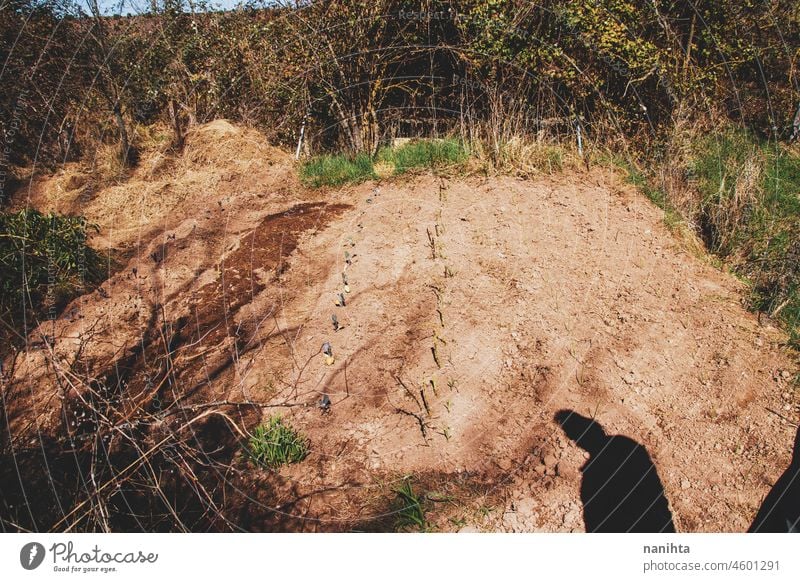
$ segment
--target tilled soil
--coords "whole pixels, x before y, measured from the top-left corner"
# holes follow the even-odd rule
[[[290,178],[260,191],[234,181],[192,212],[164,212],[156,235],[151,224],[131,261],[93,294],[78,299],[46,332],[56,338],[54,348],[29,351],[18,358],[6,397],[10,435],[21,441],[59,428],[58,388],[52,381],[53,362],[75,361],[78,350],[89,374],[114,368],[130,391],[168,385],[174,399],[198,405],[220,402],[257,402],[264,416],[280,412],[310,439],[311,452],[304,461],[273,474],[255,468],[233,488],[247,490],[232,512],[278,514],[297,530],[384,529],[392,526],[392,490],[408,475],[426,501],[430,526],[443,531],[584,531],[580,470],[588,457],[553,419],[558,410],[570,410],[595,420],[610,435],[624,435],[645,448],[659,476],[678,531],[744,531],[790,458],[799,401],[792,384],[796,365],[782,332],[742,307],[743,285],[688,248],[665,227],[661,212],[609,171],[533,179],[417,176],[331,191],[307,191]],[[276,529],[265,520],[250,520],[249,529]],[[331,344],[334,362],[326,365],[321,345]],[[332,402],[328,411],[317,406],[325,394]],[[259,419],[240,416],[247,430]]]

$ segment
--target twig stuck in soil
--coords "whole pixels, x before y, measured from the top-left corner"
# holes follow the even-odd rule
[[[774,414],[796,428],[800,426],[797,422],[790,419],[778,412],[768,407],[765,407],[765,411],[766,410],[771,413]]]
[[[428,416],[430,415],[430,410],[425,394],[425,390],[424,385],[420,390],[420,394],[425,411]]]
[[[439,357],[437,344],[434,340],[434,344],[431,348],[432,355],[437,368],[441,368],[441,365]]]
[[[436,249],[436,244],[435,239],[430,229],[431,228],[426,228],[426,231],[431,251],[431,256],[432,260],[436,260],[437,256]]]
[[[410,416],[416,419],[419,425],[421,433],[427,444],[427,426],[425,421],[422,415],[408,411],[402,408],[396,407],[394,412]]]
[[[423,408],[419,401],[412,391],[406,385],[399,376],[395,376],[395,379],[404,390],[414,401],[417,405],[420,410]]]

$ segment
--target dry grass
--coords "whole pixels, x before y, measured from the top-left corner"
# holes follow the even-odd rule
[[[527,178],[545,174],[553,174],[561,172],[567,169],[578,169],[584,166],[578,152],[565,145],[551,141],[515,136],[504,142],[491,144],[481,140],[474,141],[470,147],[481,171]]]
[[[79,213],[100,226],[104,245],[124,245],[136,240],[143,228],[151,228],[172,213],[191,213],[193,208],[204,205],[209,192],[219,193],[262,192],[266,185],[281,180],[288,184],[292,166],[290,155],[270,145],[257,131],[232,125],[222,119],[193,128],[187,133],[182,151],[174,151],[170,129],[164,125],[147,128],[137,128],[133,134],[140,154],[139,165],[125,170],[119,162],[115,145],[99,144],[96,155],[86,163],[70,163],[54,176],[40,176],[33,185],[30,203],[43,210],[65,213]]]

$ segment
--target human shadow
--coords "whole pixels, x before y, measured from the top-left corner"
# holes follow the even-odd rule
[[[750,533],[800,533],[800,428],[798,428],[795,439],[792,459],[789,466],[777,481],[765,498],[757,514],[748,531]]]
[[[556,413],[555,418],[569,438],[591,455],[581,469],[582,475],[581,494],[586,532],[636,532],[640,533],[675,532],[672,516],[662,483],[646,449],[635,441],[627,437],[619,435],[607,435],[600,424],[571,410],[562,410]]]

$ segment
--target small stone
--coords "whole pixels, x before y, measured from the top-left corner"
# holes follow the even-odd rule
[[[691,484],[689,480],[687,479],[683,479],[681,482],[681,488],[685,490],[690,488],[691,486]]]
[[[543,462],[546,468],[554,468],[556,465],[558,461],[554,454],[548,454],[543,457]]]
[[[572,507],[566,513],[563,520],[563,524],[568,527],[575,525],[580,518],[579,511],[576,507]]]
[[[526,515],[531,515],[535,513],[535,509],[537,505],[537,501],[532,498],[525,498],[520,500],[517,504],[516,510],[519,514]]]
[[[513,467],[513,463],[511,459],[507,458],[502,458],[504,459],[499,459],[497,462],[498,466],[505,472],[506,472],[510,471]]]
[[[556,475],[567,478],[571,478],[575,476],[576,471],[565,462],[561,461],[556,465],[555,472],[556,470]]]

